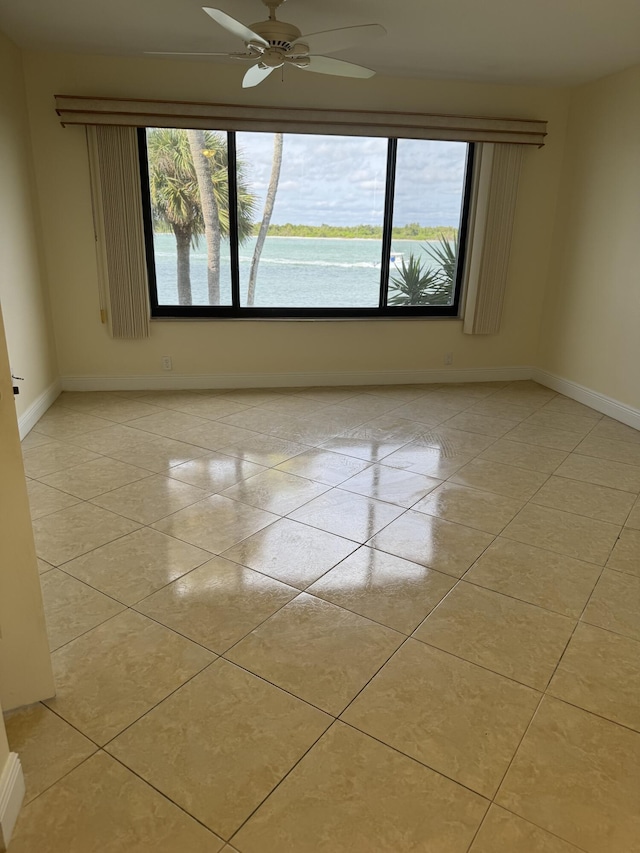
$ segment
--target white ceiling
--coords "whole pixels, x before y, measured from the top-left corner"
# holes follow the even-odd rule
[[[383,24],[388,36],[366,46],[341,52],[336,57],[364,64],[385,75],[469,80],[504,83],[565,85],[589,81],[640,63],[640,0],[426,0],[288,0],[277,16],[298,26],[303,33],[373,22]],[[241,45],[201,11],[199,0],[0,0],[0,29],[25,48],[130,56],[142,55],[146,51],[221,51],[241,49]],[[215,5],[247,24],[267,18],[267,11],[259,0],[209,0],[208,5]]]

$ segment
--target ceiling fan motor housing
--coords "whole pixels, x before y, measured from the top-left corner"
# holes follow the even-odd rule
[[[286,52],[290,50],[292,44],[301,37],[301,31],[293,25],[288,23],[276,20],[268,20],[249,25],[249,29],[258,34],[269,42],[270,47],[275,48],[280,48]]]

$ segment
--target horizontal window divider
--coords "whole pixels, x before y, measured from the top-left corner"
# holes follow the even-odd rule
[[[214,128],[218,130],[245,130],[333,135],[374,136],[473,142],[506,142],[542,147],[546,136],[546,121],[534,119],[485,117],[393,112],[272,107],[192,102],[55,95],[56,110],[63,125],[89,125],[106,124],[141,127]]]
[[[236,319],[329,319],[389,318],[412,318],[445,317],[458,319],[458,308],[454,306],[404,306],[393,308],[329,308],[305,309],[268,307],[260,308],[243,308],[237,309],[232,306],[169,306],[163,305],[155,309],[153,319],[217,319],[231,318]]]

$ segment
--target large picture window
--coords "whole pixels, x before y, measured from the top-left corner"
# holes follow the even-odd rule
[[[470,143],[375,137],[151,128],[139,130],[142,185],[152,317],[275,317],[458,316],[474,148]]]

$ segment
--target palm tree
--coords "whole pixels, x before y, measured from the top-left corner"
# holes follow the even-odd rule
[[[177,257],[178,296],[180,305],[192,305],[190,274],[190,247],[196,245],[198,237],[208,232],[201,201],[201,190],[188,131],[171,128],[158,128],[148,131],[148,148],[151,200],[154,223],[164,228],[169,227],[176,237]],[[209,183],[204,186],[211,186],[217,218],[209,230],[213,232],[213,239],[207,233],[208,253],[208,277],[210,304],[219,304],[219,262],[220,238],[229,236],[229,216],[226,137],[222,134],[206,131],[198,131],[197,157],[200,173],[204,175],[200,159],[204,159],[207,167]],[[241,244],[253,233],[256,198],[249,190],[245,162],[237,157],[238,238]],[[215,276],[212,283],[210,272],[217,267],[218,290],[216,299]]]
[[[213,153],[204,154],[212,150],[205,137],[205,131],[196,129],[189,129],[187,134],[200,194],[202,213],[204,223],[207,248],[207,276],[209,305],[220,305],[220,248],[221,238],[220,213],[213,185],[213,165],[211,160],[216,158],[218,150],[214,148]]]
[[[159,128],[149,131],[147,141],[148,149],[151,204],[154,224],[171,228],[175,236],[177,251],[177,273],[178,301],[180,305],[192,305],[190,273],[190,249],[199,234],[203,233],[204,227],[199,199],[198,188],[187,138],[184,131],[171,128]]]
[[[271,175],[266,197],[263,215],[253,255],[250,271],[247,296],[247,306],[254,306],[255,290],[259,263],[271,219],[279,182],[282,161],[283,143],[283,133],[275,133]]]

